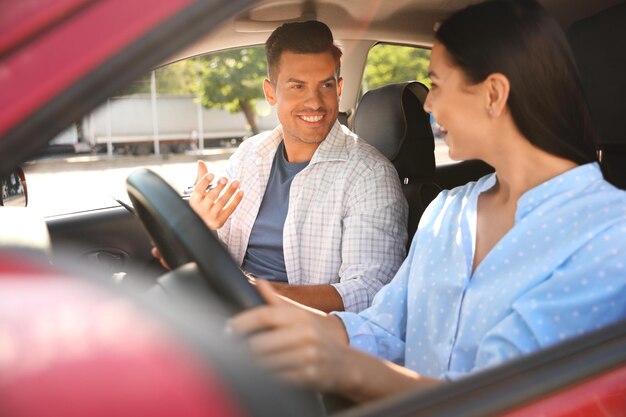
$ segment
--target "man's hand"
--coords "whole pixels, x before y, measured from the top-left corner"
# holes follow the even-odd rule
[[[168,265],[160,252],[156,246],[154,246],[154,242],[151,251],[152,256],[157,259],[164,268],[168,270],[170,269],[169,265]]]
[[[214,187],[209,188],[214,178],[213,174],[208,172],[208,169],[203,161],[198,161],[198,174],[195,182],[194,189],[190,197],[189,202],[191,207],[202,219],[211,230],[216,230],[222,227],[241,201],[243,197],[243,191],[239,190],[239,181],[232,181],[229,186],[227,178],[220,178]]]

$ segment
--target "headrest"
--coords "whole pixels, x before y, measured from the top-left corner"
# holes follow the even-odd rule
[[[603,153],[603,162],[611,180],[617,185],[626,188],[626,172],[623,167],[626,162],[626,107],[622,104],[626,91],[626,26],[626,3],[621,3],[602,12],[573,24],[568,33],[570,41],[580,73],[584,90]]]
[[[422,109],[428,90],[424,84],[414,81],[402,83],[392,84],[370,90],[363,96],[356,109],[354,120],[354,132],[360,137],[375,147],[393,163],[402,179],[423,177],[430,178],[434,176],[435,165],[434,152],[434,139],[428,114]]]

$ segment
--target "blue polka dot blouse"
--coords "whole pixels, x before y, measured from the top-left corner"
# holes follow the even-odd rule
[[[453,379],[506,361],[626,318],[626,192],[617,189],[605,181],[597,164],[592,162],[575,168],[529,190],[518,201],[514,227],[505,234],[472,273],[476,228],[477,197],[496,183],[495,173],[477,181],[440,194],[425,212],[407,258],[393,280],[377,294],[371,307],[359,313],[336,313],[344,322],[353,347],[405,366],[423,375],[440,379]]]

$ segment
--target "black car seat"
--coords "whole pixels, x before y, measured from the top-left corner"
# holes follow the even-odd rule
[[[607,180],[622,189],[626,189],[626,107],[622,102],[626,94],[626,1],[593,16],[584,19],[572,25],[568,33],[570,42],[578,65],[585,93],[590,109],[595,128],[599,136],[603,167]]]
[[[413,81],[388,85],[368,91],[361,99],[356,109],[353,122],[353,130],[359,136],[375,147],[393,163],[399,175],[404,193],[409,204],[408,235],[410,244],[424,210],[441,189],[433,180],[435,170],[434,139],[428,114],[422,108],[428,91],[427,87],[421,83]]]

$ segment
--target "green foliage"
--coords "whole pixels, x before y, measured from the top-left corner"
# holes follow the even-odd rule
[[[156,69],[155,78],[157,94],[188,95],[195,92],[198,78],[196,69],[193,58],[172,63]],[[145,76],[137,80],[127,88],[116,95],[151,94],[151,72]]]
[[[364,91],[392,83],[402,82],[412,80],[416,80],[424,83],[430,88],[430,81],[428,78],[428,66],[430,58],[430,52],[429,50],[403,46],[384,44],[378,44],[371,49],[368,56],[368,60],[364,75],[363,86]]]
[[[202,103],[205,107],[217,107],[224,108],[234,113],[242,110],[242,103],[251,104],[254,100],[263,98],[262,83],[267,74],[266,70],[265,53],[262,47],[231,50],[198,58],[198,67],[202,81],[200,92]]]
[[[203,106],[222,108],[234,113],[243,111],[253,130],[255,126],[253,116],[254,110],[253,101],[263,98],[262,83],[267,74],[264,47],[252,47],[224,51],[184,60],[156,69],[157,94],[199,94]],[[429,50],[412,47],[386,44],[378,44],[371,49],[365,70],[363,82],[363,91],[392,83],[414,80],[420,81],[430,87],[428,76]],[[123,94],[150,93],[150,75],[147,75],[122,92]]]
[[[166,94],[180,95],[195,94],[199,95],[201,103],[204,107],[211,108],[215,107],[225,109],[233,113],[243,112],[252,132],[257,133],[254,101],[263,98],[262,82],[266,75],[265,51],[263,47],[255,47],[229,50],[198,57],[182,60],[157,69],[155,75],[157,93],[161,95]],[[151,76],[147,75],[120,93],[121,95],[134,94],[151,94]]]
[[[180,95],[200,93],[202,106],[223,108],[235,113],[241,111],[241,103],[250,103],[255,100],[263,98],[262,82],[266,75],[265,53],[263,47],[256,47],[230,50],[183,60],[156,69],[156,90],[158,94],[169,94]],[[120,94],[150,94],[150,73],[134,83]]]
[[[123,96],[135,94],[151,94],[151,83],[150,74],[146,75],[138,80],[134,81],[131,85],[113,95],[114,96]]]
[[[196,92],[198,81],[198,74],[197,67],[194,58],[182,60],[162,67],[156,70],[156,91],[160,94],[184,95]]]

